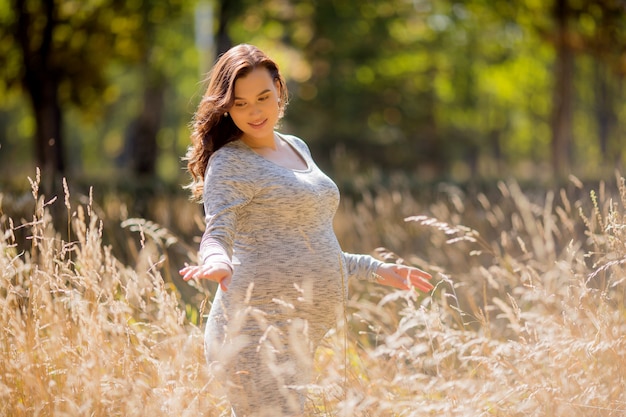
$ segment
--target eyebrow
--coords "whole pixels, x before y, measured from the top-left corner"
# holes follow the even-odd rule
[[[270,89],[265,89],[267,90],[264,90],[258,94],[257,93],[257,97],[265,94],[271,91]],[[234,99],[237,100],[246,100],[243,98],[235,96]]]

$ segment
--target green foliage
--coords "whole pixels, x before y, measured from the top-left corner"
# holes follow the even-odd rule
[[[366,172],[400,170],[427,180],[448,177],[456,180],[511,175],[525,179],[548,176],[555,121],[551,119],[557,102],[553,92],[556,42],[555,2],[482,0],[403,1],[269,0],[263,2],[241,1],[204,1],[214,9],[214,28],[224,29],[233,43],[246,42],[259,45],[278,60],[288,79],[292,99],[282,128],[307,138],[319,163],[326,169]],[[143,87],[151,82],[166,86],[166,103],[158,137],[158,176],[168,181],[181,181],[180,161],[188,140],[187,126],[202,91],[201,81],[213,51],[198,51],[194,41],[194,0],[173,1],[58,0],[58,22],[52,40],[52,66],[60,72],[59,96],[64,110],[68,145],[73,171],[89,176],[112,175],[117,169],[117,159],[124,150],[128,124],[141,112]],[[625,106],[623,82],[626,16],[618,1],[596,0],[588,2],[567,1],[568,43],[575,56],[572,155],[574,172],[585,177],[602,177],[624,163]],[[0,159],[4,166],[27,157],[34,124],[21,88],[22,58],[14,31],[17,17],[9,1],[0,4],[0,133],[2,140]],[[30,0],[26,4],[34,17],[30,48],[34,51],[43,43],[41,2]]]
[[[351,149],[363,170],[373,166],[415,173],[424,178],[446,175],[462,180],[476,174],[488,177],[500,177],[503,172],[525,178],[536,175],[536,169],[529,173],[527,161],[539,164],[550,162],[553,129],[551,117],[555,103],[552,90],[554,77],[561,76],[553,73],[555,28],[551,3],[531,1],[515,2],[474,0],[461,2],[449,1],[317,1],[275,1],[250,6],[231,32],[236,41],[256,42],[272,48],[298,52],[305,65],[294,65],[293,53],[288,52],[285,64],[292,74],[292,103],[287,115],[287,126],[309,139],[322,164],[329,164],[338,146]],[[586,53],[602,63],[621,54],[618,46],[626,43],[623,33],[625,14],[610,1],[571,3],[572,42],[578,42],[577,59],[581,61]],[[594,126],[604,123],[594,115],[594,97],[576,98],[592,107],[575,115],[575,141],[586,149],[599,146]],[[586,175],[605,175],[591,157],[598,154],[579,149],[576,154],[581,163],[576,167]],[[575,83],[581,87],[593,85],[590,72],[576,73]],[[622,70],[612,64],[607,80],[616,80]],[[618,127],[611,128],[611,141],[619,141]],[[619,112],[622,105],[616,101],[611,109]],[[576,128],[581,124],[588,127],[582,131]],[[616,96],[624,95],[616,87]]]
[[[50,43],[50,58],[45,67],[58,76],[58,96],[65,115],[66,133],[69,137],[67,153],[71,155],[73,171],[86,171],[87,175],[103,175],[102,169],[110,170],[122,149],[126,127],[140,110],[142,89],[146,83],[161,83],[165,80],[182,80],[190,75],[197,82],[196,56],[193,46],[193,28],[179,19],[181,15],[189,16],[193,9],[194,1],[90,1],[57,1],[53,3],[52,37]],[[41,32],[48,22],[42,1],[27,1],[24,18],[30,20],[27,50],[21,48],[17,29],[19,16],[16,7],[0,9],[0,34],[5,64],[0,66],[0,109],[4,114],[1,132],[3,145],[0,149],[0,160],[11,161],[12,156],[23,154],[21,144],[32,142],[34,121],[26,111],[28,104],[22,82],[26,68],[22,63],[24,59],[36,59],[43,56],[45,34]],[[189,111],[187,104],[194,91],[187,81],[184,100],[177,95],[181,86],[171,87],[173,106],[178,112],[166,112],[165,125],[176,131],[186,122]],[[173,140],[162,142],[164,152],[180,152]],[[180,55],[182,64],[172,65],[172,56]],[[172,177],[171,158],[169,163],[161,164]],[[23,118],[12,116],[26,112]],[[142,65],[150,68],[147,72],[142,70]],[[32,129],[23,129],[24,124]]]

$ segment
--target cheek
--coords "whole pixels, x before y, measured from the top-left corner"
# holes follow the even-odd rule
[[[234,111],[236,112],[230,112],[230,116],[233,122],[237,127],[241,129],[245,122],[244,116],[239,112]]]
[[[277,99],[270,99],[264,104],[263,108],[266,113],[273,114],[277,114],[279,113],[279,109],[280,107],[278,102]]]

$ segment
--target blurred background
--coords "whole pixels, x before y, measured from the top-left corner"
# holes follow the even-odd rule
[[[354,182],[383,184],[394,175],[403,175],[414,188],[444,180],[462,184],[511,177],[531,183],[555,184],[573,174],[582,179],[610,178],[625,164],[626,121],[626,2],[622,0],[264,0],[0,0],[0,190],[29,189],[27,178],[40,166],[44,190],[57,191],[64,176],[69,182],[122,189],[139,187],[177,193],[188,180],[181,159],[189,142],[189,124],[203,91],[205,75],[218,55],[234,44],[246,42],[259,46],[279,63],[289,85],[291,102],[280,130],[305,138],[320,165],[348,191]]]

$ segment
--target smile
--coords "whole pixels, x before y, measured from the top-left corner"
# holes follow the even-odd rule
[[[248,123],[251,127],[255,128],[259,128],[264,126],[264,125],[267,121],[267,119],[265,119],[259,122],[253,123]]]

